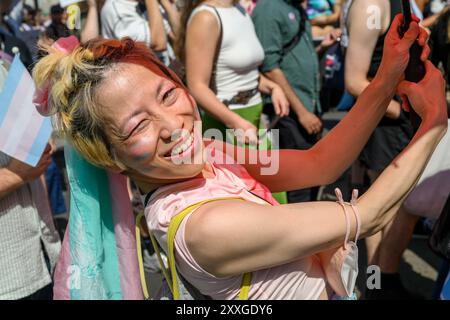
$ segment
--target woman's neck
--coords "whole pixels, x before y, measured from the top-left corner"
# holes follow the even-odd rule
[[[140,176],[138,177],[130,175],[130,178],[133,180],[140,190],[141,194],[146,194],[155,190],[159,188],[170,184],[182,182],[197,178],[209,179],[213,179],[215,176],[215,172],[212,165],[206,162],[202,170],[198,175],[191,178],[175,179],[173,180],[149,181],[144,177]]]

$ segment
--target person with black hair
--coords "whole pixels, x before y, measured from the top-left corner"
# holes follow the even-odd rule
[[[51,19],[51,23],[46,29],[45,34],[49,39],[56,40],[62,37],[68,37],[73,33],[69,29],[66,24],[67,20],[67,14],[65,10],[58,4],[51,6],[50,11]]]
[[[101,11],[102,29],[102,36],[109,39],[118,39],[127,36],[134,40],[144,42],[152,49],[156,52],[164,52],[167,48],[167,39],[162,16],[159,5],[159,1],[155,0],[107,0],[104,5]],[[147,12],[147,19],[140,5],[143,1],[145,3],[144,7]]]
[[[18,53],[20,53],[20,58],[22,62],[27,68],[30,71],[33,61],[31,54],[26,44],[22,40],[15,36],[9,26],[5,23],[4,18],[8,13],[12,2],[13,1],[7,0],[0,3],[0,50],[9,55],[13,56]]]

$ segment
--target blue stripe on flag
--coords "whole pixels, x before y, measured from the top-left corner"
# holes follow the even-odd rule
[[[43,151],[45,148],[52,131],[52,127],[51,123],[50,118],[45,118],[43,121],[35,140],[32,145],[27,158],[25,162],[34,166],[38,163]]]
[[[22,77],[24,72],[28,72],[25,67],[20,60],[19,56],[16,55],[11,66],[7,76],[3,90],[0,95],[0,126],[2,125],[12,100],[16,92],[17,87]]]

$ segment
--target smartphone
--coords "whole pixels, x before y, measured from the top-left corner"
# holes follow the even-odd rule
[[[422,47],[416,41],[410,49],[410,59],[407,67],[405,71],[405,80],[416,83],[421,81],[425,75],[425,66],[423,62],[420,58],[422,51]],[[411,10],[410,0],[402,0],[402,5],[404,21],[402,26],[399,31],[401,36],[405,34],[409,27],[412,21],[412,17]],[[410,114],[410,120],[412,125],[415,130],[417,130],[421,122],[420,118],[409,104]]]

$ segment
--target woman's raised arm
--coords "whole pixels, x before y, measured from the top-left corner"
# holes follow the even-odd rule
[[[321,140],[313,147],[307,151],[291,150],[276,150],[263,155],[261,161],[251,163],[247,160],[244,165],[251,175],[269,188],[272,192],[295,190],[320,185],[324,185],[334,182],[354,161],[366,143],[374,129],[385,113],[388,105],[394,95],[398,84],[402,78],[404,71],[409,60],[409,49],[415,39],[419,38],[419,42],[424,48],[421,60],[425,61],[429,53],[429,48],[426,44],[428,35],[424,29],[420,29],[417,23],[413,23],[404,38],[400,39],[397,31],[402,22],[402,15],[397,15],[387,36],[383,57],[379,72],[371,83],[359,97],[356,103],[348,114]],[[263,164],[264,160],[269,158],[273,161],[279,161],[278,170],[276,176],[262,174],[261,167],[268,166]],[[247,158],[256,157],[250,153],[256,151],[247,151]],[[272,154],[278,151],[278,156]],[[299,173],[293,176],[293,172]],[[237,153],[246,151],[240,150]]]
[[[206,270],[219,277],[230,276],[284,264],[341,245],[344,241],[346,228],[342,209],[338,204],[329,202],[314,202],[283,205],[271,207],[248,202],[228,200],[208,203],[200,207],[189,219],[186,228],[186,238],[189,249],[198,263]],[[402,82],[399,87],[400,94],[406,95],[421,118],[422,123],[408,147],[391,163],[370,188],[358,201],[362,224],[361,237],[372,235],[382,229],[394,216],[402,202],[414,186],[436,146],[447,130],[447,115],[445,93],[445,83],[439,71],[427,60],[426,65],[427,73],[424,79],[418,84]],[[354,217],[351,217],[351,238],[355,236],[356,223]]]

